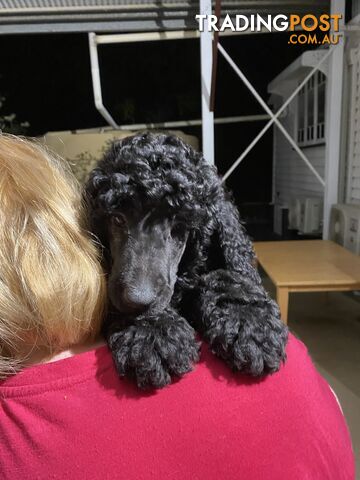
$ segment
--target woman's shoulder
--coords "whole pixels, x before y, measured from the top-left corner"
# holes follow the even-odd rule
[[[202,344],[202,349],[200,363],[195,367],[195,371],[200,376],[213,380],[215,384],[225,384],[233,387],[242,388],[246,390],[248,386],[252,386],[252,391],[264,392],[273,385],[286,391],[290,391],[295,382],[298,390],[303,378],[306,383],[317,382],[320,377],[316,369],[305,345],[297,338],[293,334],[289,334],[288,343],[286,349],[286,359],[281,366],[278,372],[260,377],[253,377],[245,375],[240,372],[235,372],[228,368],[225,362],[214,355],[207,344]]]
[[[4,415],[0,416],[1,450],[11,452],[14,435],[23,442],[21,451],[27,452],[23,460],[28,472],[29,464],[35,473],[43,470],[43,452],[61,451],[61,461],[53,467],[61,472],[65,464],[77,465],[82,472],[94,469],[92,451],[101,452],[103,459],[101,465],[118,472],[120,467],[127,479],[140,478],[139,469],[144,474],[141,478],[169,478],[169,469],[175,474],[170,478],[235,478],[243,473],[247,479],[270,478],[322,478],[353,479],[353,461],[350,439],[344,419],[328,386],[317,373],[304,345],[290,334],[287,350],[287,360],[277,373],[261,378],[252,378],[232,371],[203,344],[200,361],[193,370],[163,389],[145,392],[138,389],[132,381],[119,377],[113,364],[110,351],[104,347],[51,363],[30,368],[0,387],[0,397],[4,402]],[[16,429],[14,418],[28,433],[23,438]],[[75,462],[73,445],[67,441],[73,437],[78,439]],[[16,471],[10,460],[9,472]],[[147,465],[145,474],[141,469],[141,465]],[[334,476],[325,476],[330,470]],[[150,472],[160,472],[156,477]],[[26,478],[38,478],[35,474]]]
[[[201,360],[192,373],[184,377],[179,383],[178,389],[183,391],[183,395],[200,395],[207,400],[206,404],[198,407],[213,410],[220,405],[222,414],[227,411],[238,412],[242,417],[246,411],[246,417],[251,420],[254,428],[265,419],[268,425],[266,429],[272,428],[274,432],[293,431],[294,435],[308,435],[311,431],[316,437],[315,430],[322,424],[327,426],[335,435],[341,431],[344,438],[348,438],[346,423],[337,400],[328,384],[318,372],[311,358],[305,345],[290,333],[286,351],[287,357],[278,372],[262,377],[252,377],[231,371],[222,360],[214,356],[207,346],[203,346]]]
[[[174,378],[172,384],[156,392],[160,396],[161,392],[186,391],[202,389],[220,389],[224,393],[235,388],[247,390],[248,385],[252,387],[252,393],[266,391],[270,385],[275,384],[284,390],[288,390],[296,379],[297,387],[302,383],[300,379],[304,379],[308,382],[318,379],[318,375],[306,349],[303,343],[290,333],[287,348],[287,359],[276,374],[258,378],[250,377],[229,369],[225,362],[214,355],[206,343],[202,342],[200,361],[194,365],[193,370],[181,378]],[[65,383],[70,386],[72,382],[78,384],[80,379],[88,380],[101,378],[105,388],[107,382],[112,390],[116,384],[118,389],[131,390],[132,397],[145,395],[143,391],[138,389],[132,382],[118,376],[111,358],[111,353],[105,345],[97,348],[49,363],[41,364],[30,367],[0,383],[1,392],[16,393],[26,386],[26,391],[35,391],[40,388],[44,390],[48,387],[52,389],[57,385],[61,386]]]

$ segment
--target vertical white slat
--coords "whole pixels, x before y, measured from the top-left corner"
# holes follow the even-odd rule
[[[316,72],[316,73],[313,78],[314,78],[314,84],[313,88],[314,94],[314,130],[313,141],[315,142],[318,138],[318,84],[319,72]]]
[[[272,169],[272,203],[275,209],[275,205],[277,202],[277,196],[276,179],[277,159],[276,155],[277,147],[277,130],[275,127],[273,130],[273,151],[272,156],[273,160]],[[277,106],[277,102],[275,105]]]
[[[210,95],[211,89],[212,67],[213,56],[212,49],[212,33],[207,31],[208,22],[205,19],[204,26],[204,31],[200,33],[200,50],[201,72],[201,95],[202,117],[202,148],[205,159],[210,163],[214,165],[214,114],[210,110]],[[204,15],[208,15],[212,14],[212,4],[211,0],[200,0],[200,14]]]
[[[304,103],[304,140],[303,140],[305,144],[308,142],[308,98],[309,82],[305,85],[304,90],[304,99],[303,97]]]

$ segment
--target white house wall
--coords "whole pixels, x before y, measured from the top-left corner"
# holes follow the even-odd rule
[[[345,49],[343,110],[343,120],[345,124],[343,131],[339,177],[339,202],[360,205],[360,38],[359,31],[355,27],[360,28],[360,0],[356,0],[353,4],[354,13],[359,15],[348,24],[354,29],[347,37]],[[293,197],[323,197],[324,189],[308,169],[278,130],[274,128],[273,163],[273,200],[275,204],[285,205],[289,206]],[[303,148],[303,152],[322,177],[325,178],[325,144],[316,146]],[[279,96],[286,98],[289,92],[281,91],[283,80],[295,80],[295,75],[291,71],[287,78],[280,74],[270,85],[269,92],[273,94],[272,103],[278,103],[274,106],[275,111],[279,108]],[[286,118],[283,119],[283,124],[295,138],[296,124],[296,103],[293,102]],[[281,80],[278,85],[276,80]],[[294,84],[290,90],[294,89]]]
[[[347,161],[347,178],[346,199],[347,203],[360,204],[360,46],[358,42],[357,47],[352,49],[350,53],[351,71],[350,99],[349,126],[349,137]]]
[[[281,132],[275,128],[274,131],[274,154],[275,164],[273,182],[274,180],[274,199],[276,204],[290,205],[292,197],[319,197],[323,196],[323,188],[320,183],[299,156],[293,149]],[[323,178],[325,171],[325,145],[317,145],[319,146],[308,147],[303,150],[305,154],[311,163]],[[290,110],[285,118],[281,119],[283,124],[290,134],[294,135],[295,115],[295,105],[292,104]]]

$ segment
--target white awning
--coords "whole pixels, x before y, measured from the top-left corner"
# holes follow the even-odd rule
[[[127,32],[181,30],[194,30],[199,28],[194,16],[199,12],[199,1],[189,0],[23,0],[0,0],[0,34],[68,32]],[[231,17],[237,14],[248,15],[256,13],[263,15],[270,14],[310,13],[317,14],[329,12],[329,0],[312,1],[286,0],[271,1],[267,0],[222,0],[222,17],[229,13]]]

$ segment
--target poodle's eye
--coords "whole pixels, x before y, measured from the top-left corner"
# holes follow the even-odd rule
[[[186,228],[185,224],[181,223],[177,223],[172,227],[171,232],[172,237],[174,237],[181,238],[185,236],[186,232]]]
[[[124,228],[125,227],[127,223],[125,218],[123,215],[119,214],[112,216],[111,220],[113,225],[120,228]]]

